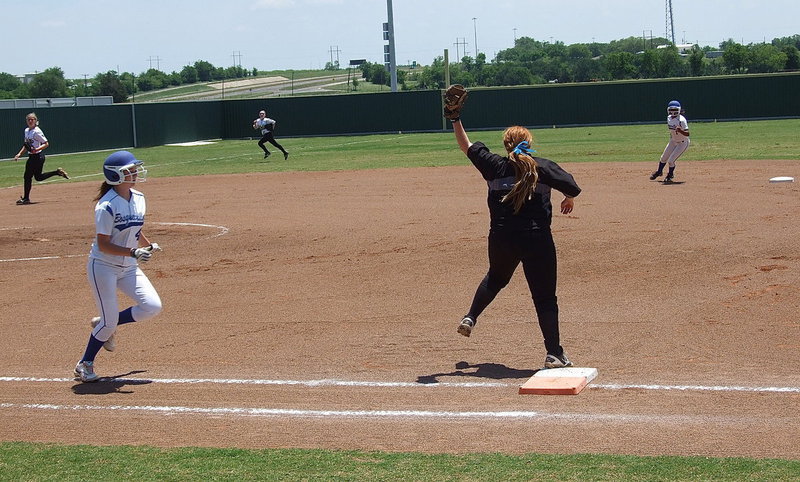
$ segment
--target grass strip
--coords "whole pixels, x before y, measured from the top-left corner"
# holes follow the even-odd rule
[[[746,480],[753,481],[798,480],[800,461],[763,459],[659,456],[649,457],[618,455],[561,455],[539,454],[515,455],[471,453],[467,455],[283,449],[266,449],[160,448],[137,446],[93,446],[8,442],[0,444],[0,478],[7,480],[67,481],[94,480],[342,480],[469,481],[473,480],[646,481]]]

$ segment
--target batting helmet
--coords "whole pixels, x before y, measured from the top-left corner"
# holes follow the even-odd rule
[[[680,114],[681,109],[681,105],[677,100],[673,100],[668,103],[667,110],[668,114],[671,115],[676,116]]]
[[[103,173],[105,178],[105,182],[110,185],[118,185],[124,183],[126,175],[136,175],[136,179],[126,182],[142,182],[146,180],[146,175],[147,171],[143,165],[143,161],[136,159],[133,154],[127,151],[117,151],[108,156],[105,160],[103,166]]]

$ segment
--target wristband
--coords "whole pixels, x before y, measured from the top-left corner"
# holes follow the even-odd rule
[[[137,257],[135,256],[135,252],[136,248],[132,248],[130,251],[130,256],[133,258]]]

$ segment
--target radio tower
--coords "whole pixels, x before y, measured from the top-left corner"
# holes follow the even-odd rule
[[[676,45],[675,41],[674,28],[674,22],[672,8],[672,0],[666,0],[666,35],[667,39],[671,40],[672,44]]]

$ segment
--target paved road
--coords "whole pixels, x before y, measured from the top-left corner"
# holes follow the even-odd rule
[[[243,85],[237,81],[231,83],[234,87],[227,86],[223,87],[223,82],[213,84],[215,90],[185,94],[179,94],[160,98],[156,101],[197,100],[216,100],[227,98],[269,97],[294,95],[299,93],[320,92],[342,92],[329,89],[332,86],[346,84],[353,77],[354,73],[346,74],[346,72],[317,77],[291,80],[286,78],[276,77],[265,78],[262,83]]]

